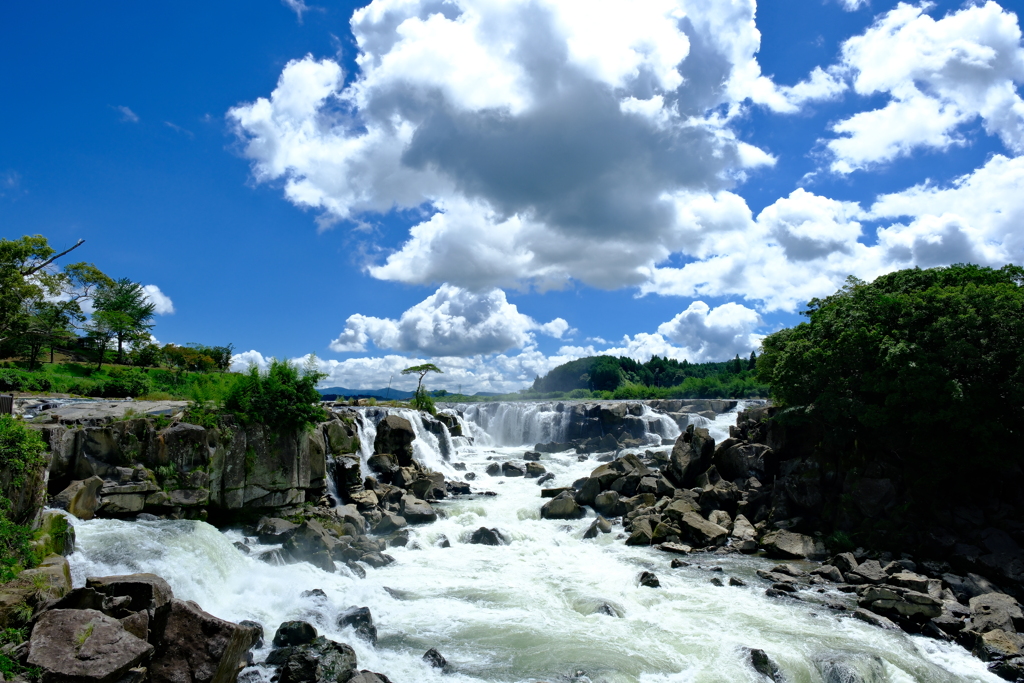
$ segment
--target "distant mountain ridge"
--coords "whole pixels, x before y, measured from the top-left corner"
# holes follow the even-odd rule
[[[350,389],[342,387],[328,387],[328,388],[317,389],[321,395],[332,395],[350,397],[354,396],[361,397],[372,397],[380,399],[394,399],[401,400],[413,398],[414,392],[398,390],[394,388],[368,389]]]

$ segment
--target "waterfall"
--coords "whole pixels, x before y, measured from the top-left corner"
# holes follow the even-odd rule
[[[414,457],[421,465],[436,471],[450,470],[449,458],[457,451],[446,426],[430,416],[414,409],[377,406],[354,408],[357,414],[357,426],[360,443],[360,459],[365,472],[369,471],[368,460],[374,453],[374,444],[377,434],[377,425],[389,414],[397,415],[409,421],[416,437],[412,444]]]
[[[670,439],[674,440],[678,438],[682,431],[681,427],[673,419],[666,415],[656,411],[646,404],[642,404],[644,412],[640,417],[647,425],[647,430],[649,435],[655,435],[663,439]]]

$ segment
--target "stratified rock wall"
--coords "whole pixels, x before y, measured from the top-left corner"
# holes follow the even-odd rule
[[[55,503],[80,516],[129,516],[140,512],[203,519],[209,514],[229,516],[243,511],[254,514],[317,500],[327,490],[328,458],[355,452],[359,445],[352,417],[336,416],[309,431],[274,433],[261,424],[244,425],[231,415],[221,416],[213,428],[177,421],[165,426],[152,417],[120,418],[99,414],[69,422],[55,412],[50,423],[38,426],[52,453],[49,471],[49,491]],[[103,482],[99,487],[80,482]]]

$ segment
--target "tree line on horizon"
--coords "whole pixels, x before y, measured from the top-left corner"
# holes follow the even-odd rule
[[[642,399],[647,398],[737,398],[768,397],[769,385],[758,380],[756,374],[757,354],[752,350],[748,358],[742,358],[737,354],[733,359],[719,362],[692,363],[655,355],[645,363],[626,357],[596,356],[574,360],[554,368],[543,377],[537,377],[531,387],[523,392],[524,395],[548,398]]]

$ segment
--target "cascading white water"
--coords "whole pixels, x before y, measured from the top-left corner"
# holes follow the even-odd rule
[[[353,645],[361,668],[382,672],[398,683],[569,681],[668,683],[764,682],[747,663],[746,647],[765,649],[793,683],[823,683],[822,658],[853,658],[876,668],[881,676],[869,683],[910,683],[995,682],[999,680],[962,648],[922,637],[878,629],[823,606],[823,600],[851,603],[850,595],[802,591],[803,601],[768,598],[755,571],[774,564],[756,557],[697,555],[687,558],[692,566],[670,569],[670,556],[652,548],[626,547],[616,532],[589,541],[582,538],[593,517],[575,521],[540,520],[541,495],[534,479],[489,477],[483,471],[494,460],[519,460],[537,432],[513,447],[487,444],[477,422],[467,417],[462,423],[476,445],[458,445],[457,458],[478,476],[473,485],[499,493],[492,497],[466,497],[437,504],[445,516],[433,525],[413,527],[409,546],[389,549],[397,561],[358,580],[347,573],[328,574],[305,563],[271,566],[239,551],[231,544],[244,538],[239,531],[221,532],[202,522],[126,522],[107,519],[75,523],[79,547],[71,558],[75,585],[82,585],[86,576],[148,571],[164,575],[180,598],[195,600],[206,610],[228,620],[254,619],[265,625],[269,640],[279,623],[296,618],[312,622],[323,635]],[[370,606],[380,634],[377,649],[335,625],[337,615],[349,606]],[[564,486],[589,473],[597,464],[565,453],[542,456],[540,463],[556,476],[547,486]],[[497,547],[469,544],[470,533],[481,526],[498,528],[508,543]],[[452,671],[444,673],[429,667],[420,656],[434,646],[450,661]],[[721,416],[708,426],[716,440],[724,438],[735,415]],[[640,587],[635,577],[644,568],[658,573],[661,588]],[[715,586],[708,581],[713,577],[738,577],[746,586]],[[301,597],[304,590],[323,589],[327,598]],[[258,667],[248,673],[269,681],[271,670]],[[368,437],[370,424],[360,426],[360,438]],[[443,534],[452,547],[437,545]],[[604,604],[617,616],[601,613]]]
[[[640,417],[646,423],[648,435],[674,440],[677,439],[682,431],[674,420],[662,413],[655,411],[646,404],[642,404],[643,412]]]
[[[568,428],[570,417],[568,412],[556,410],[556,404],[544,403],[518,402],[514,403],[481,403],[462,406],[465,419],[477,426],[488,438],[490,445],[503,446],[516,446],[552,442],[564,442],[569,439]]]
[[[432,470],[444,472],[451,469],[446,455],[455,452],[455,446],[447,430],[441,426],[438,434],[428,428],[424,422],[425,416],[420,411],[404,408],[394,408],[373,407],[356,409],[360,416],[357,422],[358,435],[360,440],[360,457],[365,471],[368,471],[368,460],[372,456],[377,433],[377,425],[389,414],[401,416],[409,421],[416,437],[413,443],[413,456],[419,463]]]

